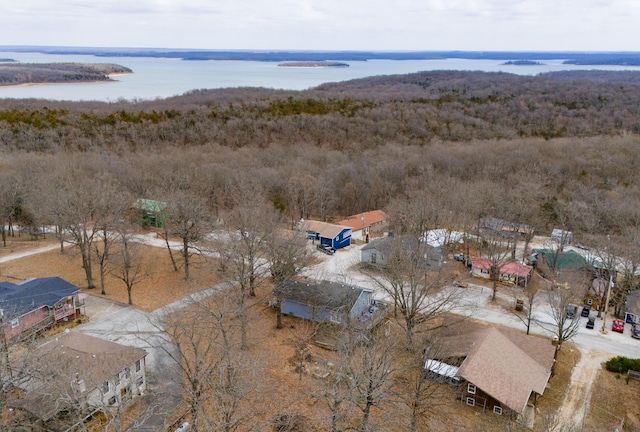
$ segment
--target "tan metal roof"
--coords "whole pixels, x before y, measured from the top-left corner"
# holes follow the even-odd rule
[[[318,221],[308,220],[301,223],[301,229],[308,231],[317,232],[321,237],[328,238],[333,238],[339,234],[342,230],[350,228],[349,227]]]

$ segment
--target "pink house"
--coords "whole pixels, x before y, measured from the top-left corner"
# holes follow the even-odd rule
[[[77,295],[80,289],[72,284],[58,277],[30,279],[17,284],[6,282],[0,282],[0,314],[5,340],[10,341],[19,340],[34,333],[45,329],[57,323],[78,315],[80,305]]]
[[[499,266],[500,278],[505,281],[520,285],[524,285],[528,283],[530,279],[533,270],[533,266],[524,265],[514,262],[499,262]],[[479,257],[471,258],[472,264],[472,276],[490,279],[491,269],[493,262],[491,259]]]

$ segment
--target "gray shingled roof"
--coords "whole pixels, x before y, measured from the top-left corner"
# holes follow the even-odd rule
[[[8,282],[0,282],[0,308],[10,317],[20,316],[33,310],[38,309],[44,306],[52,307],[61,300],[78,292],[80,289],[74,285],[58,277],[50,277],[48,278],[40,278],[27,280],[19,284],[15,284]]]
[[[288,300],[307,305],[312,305],[327,310],[336,310],[343,307],[350,309],[355,303],[360,295],[364,290],[358,287],[327,281],[299,281],[298,280],[285,282],[274,290],[274,295],[279,298]]]

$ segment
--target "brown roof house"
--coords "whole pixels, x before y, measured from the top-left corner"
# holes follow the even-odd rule
[[[352,238],[355,240],[367,241],[371,237],[379,237],[388,227],[388,215],[380,209],[371,211],[353,215],[337,223],[338,225],[350,227],[352,230]]]
[[[8,405],[27,417],[30,422],[37,424],[49,431],[65,431],[78,426],[86,419],[99,412],[103,412],[109,419],[109,414],[136,396],[142,394],[146,388],[145,361],[146,351],[140,348],[126,346],[76,332],[67,332],[35,349],[19,362],[12,365],[15,384],[22,390],[22,396],[11,401]]]
[[[533,413],[532,406],[538,395],[542,395],[550,377],[554,359],[555,349],[550,340],[507,329],[497,328],[476,323],[464,322],[443,328],[432,339],[433,343],[427,352],[432,358],[426,361],[425,368],[439,375],[444,375],[460,384],[460,400],[470,406],[478,406],[499,415],[507,414],[520,419],[529,418]]]

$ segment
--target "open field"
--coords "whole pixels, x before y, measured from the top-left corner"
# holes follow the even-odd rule
[[[174,271],[166,249],[141,245],[141,265],[145,275],[139,283],[135,284],[132,291],[133,307],[149,312],[192,293],[217,284],[216,261],[206,260],[199,256],[193,256],[190,281],[185,281],[183,270]],[[60,253],[59,249],[3,263],[0,263],[0,280],[15,283],[28,278],[58,276],[76,285],[89,294],[101,296],[99,268],[97,262],[93,264],[93,275],[96,288],[90,290],[86,288],[87,283],[81,259],[76,248],[66,245],[64,253]],[[127,304],[127,292],[124,283],[109,273],[105,279],[105,298]],[[11,241],[6,250],[21,252],[41,247],[52,243],[41,241],[33,242]]]

